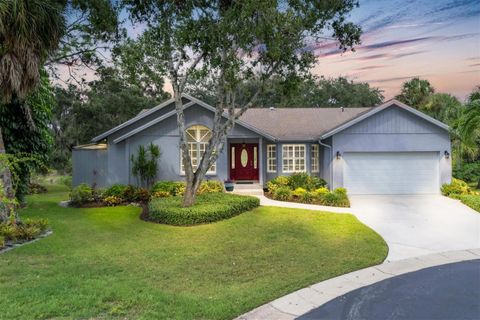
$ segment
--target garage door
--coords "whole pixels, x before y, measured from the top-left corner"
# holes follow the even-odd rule
[[[419,152],[397,153],[388,152],[390,153],[343,153],[344,165],[344,185],[350,194],[424,194],[439,193],[439,153],[435,152]]]

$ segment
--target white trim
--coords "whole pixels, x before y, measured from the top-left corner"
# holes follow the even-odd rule
[[[200,164],[201,158],[201,152],[199,147],[201,144],[204,145],[206,150],[206,145],[208,145],[208,142],[204,141],[200,141],[188,142],[187,140],[187,148],[189,144],[194,144],[197,148],[196,152],[197,156],[196,161],[197,159],[197,168],[195,169],[198,169],[198,165]],[[206,126],[202,125],[193,125],[185,129],[188,130],[194,127],[197,131],[195,135],[197,139],[199,137],[198,132],[201,128],[205,128],[209,130],[211,133],[211,129]],[[212,165],[206,173],[206,175],[216,175],[217,161],[214,161],[216,162]],[[180,175],[185,175],[185,171],[186,170],[182,169],[183,165],[183,159],[182,155],[183,153],[181,148],[179,148],[180,160]],[[211,167],[215,167],[215,170],[210,170]],[[191,102],[192,104],[195,102]],[[203,138],[202,136],[200,139]]]
[[[307,172],[307,168],[306,164],[307,158],[306,160],[307,152],[307,145],[305,144],[282,144],[282,173],[286,173]],[[293,170],[285,170],[285,166],[283,165],[285,157],[284,156],[284,148],[287,147],[293,147]],[[295,147],[298,146],[303,146],[304,148],[303,156],[304,164],[303,163],[304,169],[302,170],[295,170],[295,160],[297,159],[295,156]],[[300,159],[302,158],[297,158]]]
[[[132,130],[125,134],[112,141],[116,144],[140,132],[176,114],[176,110],[173,110],[153,120],[133,130]],[[190,102],[184,105],[184,110],[188,108],[189,107],[194,105],[194,102]]]
[[[431,123],[443,129],[448,130],[451,128],[447,125],[421,112],[397,100],[393,99],[388,101],[383,104],[373,108],[367,112],[358,117],[351,120],[324,134],[320,138],[321,141],[339,132],[344,130],[361,121],[387,108],[395,105],[418,116]]]
[[[320,167],[319,163],[320,157],[320,149],[318,144],[311,144],[310,147],[310,168],[312,173],[316,173],[320,172]],[[314,171],[312,164],[314,163],[313,160],[313,154],[312,150],[315,146],[316,150],[316,168]]]
[[[275,144],[267,144],[266,148],[267,160],[266,165],[267,163],[267,173],[276,173],[277,171],[278,165],[277,158],[278,160],[277,149],[277,145]],[[275,170],[270,169],[270,161],[268,160],[275,160]],[[270,153],[269,149],[273,147],[274,149],[275,157],[270,157]]]

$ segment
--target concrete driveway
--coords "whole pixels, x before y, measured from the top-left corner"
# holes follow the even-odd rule
[[[386,261],[393,261],[446,251],[480,248],[480,214],[456,200],[439,195],[355,195],[350,197],[351,205],[350,211],[361,221],[380,234],[385,240],[389,247],[389,253]]]

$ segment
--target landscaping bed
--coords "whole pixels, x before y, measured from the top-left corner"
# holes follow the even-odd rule
[[[91,208],[63,208],[57,204],[68,197],[67,188],[60,186],[50,186],[47,194],[27,196],[28,206],[19,212],[23,218],[48,218],[54,233],[44,239],[2,254],[0,258],[0,302],[1,318],[10,319],[168,319],[231,319],[267,302],[299,289],[326,279],[381,263],[389,250],[381,237],[350,214],[336,214],[318,211],[270,207],[260,207],[227,220],[193,227],[177,227],[145,222],[137,218],[142,208],[130,206]]]
[[[461,180],[453,178],[451,184],[444,184],[441,189],[443,195],[456,199],[460,200],[464,204],[470,207],[480,213],[480,192],[472,190],[470,186],[465,182]]]
[[[260,202],[258,198],[254,197],[223,193],[206,193],[196,197],[195,205],[188,207],[182,207],[182,202],[183,198],[180,196],[154,199],[149,203],[147,219],[155,222],[180,226],[185,226],[208,223],[214,222],[232,217],[253,209],[259,206]]]
[[[4,249],[10,247],[32,241],[45,235],[50,232],[48,222],[46,219],[28,219],[16,221],[7,221],[0,224],[0,253]]]
[[[310,176],[305,173],[298,173],[290,176],[279,176],[271,180],[267,184],[267,192],[265,192],[265,196],[274,200],[329,206],[340,207],[350,207],[350,203],[347,194],[347,190],[343,188],[338,188],[332,191],[326,188],[326,181],[314,176]]]

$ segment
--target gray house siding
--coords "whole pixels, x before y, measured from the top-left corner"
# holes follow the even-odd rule
[[[131,173],[131,163],[130,159],[132,154],[136,154],[139,146],[153,143],[159,146],[162,154],[159,160],[158,169],[157,180],[181,180],[185,178],[180,171],[180,162],[179,137],[176,116],[172,116],[120,142],[116,143],[114,141],[126,133],[147,123],[150,119],[142,120],[118,131],[111,135],[108,139],[108,165],[109,179],[108,184],[120,183],[125,184],[136,184],[136,179]],[[229,144],[231,141],[244,142],[253,142],[261,144],[261,137],[256,133],[237,124],[229,134],[223,150],[218,157],[216,164],[216,174],[208,175],[207,178],[213,179],[224,180],[228,179],[229,171]],[[195,104],[185,110],[186,128],[195,125],[203,125],[210,128],[213,128],[213,112]],[[263,156],[260,152],[259,163],[263,164]],[[264,148],[259,146],[259,151]],[[259,171],[262,172],[261,166]]]
[[[89,149],[74,149],[72,152],[72,163],[73,167],[72,184],[75,186],[84,183],[92,186],[101,187],[108,185],[107,160],[107,149],[101,149],[93,150]]]
[[[332,145],[333,159],[329,161],[332,168],[333,183],[332,188],[343,187],[343,161],[341,156],[338,160],[335,155],[338,150],[342,154],[347,152],[438,152],[439,157],[440,179],[440,183],[449,183],[451,179],[451,160],[444,157],[443,154],[446,151],[451,153],[450,139],[448,131],[442,129],[406,111],[396,107],[390,107],[358,123],[347,129],[332,136]]]

